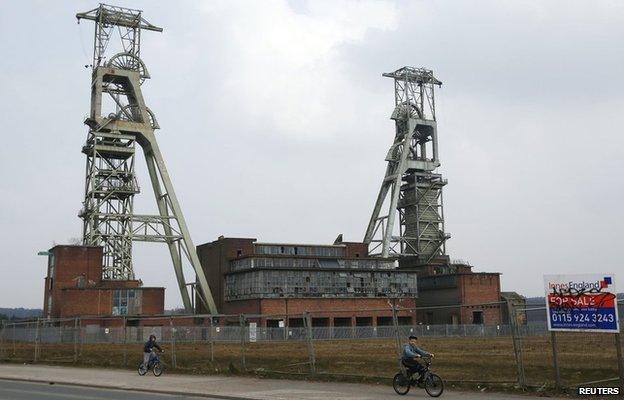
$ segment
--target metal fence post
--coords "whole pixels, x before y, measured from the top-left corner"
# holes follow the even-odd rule
[[[213,324],[213,318],[212,316],[208,319],[210,320],[209,333],[210,353],[210,357],[211,361],[214,365],[214,336],[213,329],[214,331]]]
[[[126,369],[128,365],[127,342],[127,330],[126,325],[127,327],[127,319],[125,316],[123,319],[122,335],[123,335],[122,343],[123,347],[123,364]]]
[[[551,340],[553,356],[553,364],[555,375],[555,381],[556,389],[561,389],[561,380],[560,371],[558,363],[558,359],[556,339],[556,335],[555,331],[551,331]]]
[[[38,319],[37,318],[35,331],[34,350],[34,362],[35,364],[38,360],[39,356],[39,343],[40,337],[39,339],[40,331],[40,320]]]
[[[74,330],[73,334],[74,350],[74,363],[78,361],[78,339],[79,329],[78,322],[78,318],[74,318]]]
[[[510,317],[510,321],[512,334],[512,342],[516,361],[518,380],[518,384],[520,388],[524,389],[526,386],[522,356],[521,351],[521,344],[519,336],[519,331],[517,327],[516,311],[514,305],[509,301],[507,301],[507,305]]]
[[[5,343],[6,323],[4,320],[0,322],[0,358],[4,359],[6,356]]]
[[[245,371],[247,370],[246,366],[245,349],[245,316],[241,313],[239,318],[240,328],[241,350],[241,360],[242,370]]]
[[[401,353],[401,342],[399,330],[398,319],[396,307],[396,301],[394,298],[393,301],[391,305],[392,309],[392,318],[395,336],[396,345],[397,349],[397,353],[400,357]],[[398,362],[401,368],[401,364],[400,359]]]
[[[12,331],[13,335],[12,336],[13,340],[13,356],[17,355],[16,354],[16,325],[14,321],[13,323]]]
[[[82,325],[82,321],[79,317],[78,319],[79,325],[79,332],[78,330],[79,336],[79,349],[78,356],[80,357],[81,353],[82,354],[84,342],[84,333]]]
[[[621,337],[621,333],[619,332],[615,334],[615,341],[617,358],[619,377],[619,382],[620,390],[624,390],[624,363],[622,358]]]
[[[175,368],[177,367],[176,350],[176,342],[175,335],[176,331],[174,326],[173,325],[173,319],[174,318],[170,317],[170,326],[172,342],[172,355],[171,360],[172,358],[172,367]]]
[[[308,312],[305,312],[303,316],[304,320],[304,323],[306,327],[306,337],[308,346],[308,350],[310,366],[310,370],[312,374],[316,374],[316,361],[314,348],[313,341],[313,336],[312,323],[310,315]]]

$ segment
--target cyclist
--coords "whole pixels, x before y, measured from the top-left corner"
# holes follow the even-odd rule
[[[408,337],[409,342],[403,346],[403,350],[402,359],[402,364],[407,367],[410,378],[414,373],[418,372],[419,376],[418,381],[422,383],[422,372],[424,368],[417,360],[418,358],[423,357],[429,357],[433,358],[434,354],[428,352],[422,349],[417,346],[417,337],[412,335]]]
[[[150,358],[154,348],[158,349],[161,352],[163,352],[162,348],[158,345],[156,341],[156,337],[154,334],[150,334],[148,341],[144,344],[144,350],[143,348],[144,353],[143,362],[146,367],[149,365]]]

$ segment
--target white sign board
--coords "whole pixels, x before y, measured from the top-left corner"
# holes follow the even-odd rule
[[[615,333],[619,331],[615,278],[613,274],[599,273],[592,274],[567,275],[544,275],[544,285],[547,309],[548,327],[550,331],[570,331]]]
[[[250,322],[249,325],[249,341],[252,342],[256,342],[257,340],[257,323],[254,322]]]

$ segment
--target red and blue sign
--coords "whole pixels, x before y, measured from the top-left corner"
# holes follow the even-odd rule
[[[584,274],[580,275],[545,275],[544,278],[549,330],[554,331],[582,331],[615,333],[619,331],[616,293],[613,274]]]

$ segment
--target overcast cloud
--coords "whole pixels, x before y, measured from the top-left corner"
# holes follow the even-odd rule
[[[192,2],[122,1],[115,4],[142,9],[147,20],[166,29],[161,33],[145,32],[142,55],[152,77],[142,89],[161,126],[158,137],[195,244],[212,241],[220,235],[254,237],[264,241],[331,243],[339,232],[352,241],[362,240],[385,168],[384,158],[393,138],[393,82],[380,75],[405,65],[430,67],[444,83],[436,99],[442,166],[440,170],[449,181],[444,193],[446,226],[452,236],[446,248],[452,259],[466,259],[479,271],[501,271],[503,288],[532,296],[541,294],[543,273],[622,272],[620,248],[624,232],[622,135],[624,98],[624,3],[617,1],[585,2],[563,1],[533,2],[470,1],[404,2],[348,1],[273,1],[244,2],[220,1]],[[0,112],[2,116],[0,169],[3,185],[0,201],[0,306],[41,307],[46,260],[35,253],[81,235],[80,210],[84,187],[84,157],[80,151],[88,129],[81,123],[89,108],[90,71],[83,66],[91,60],[93,24],[86,20],[77,26],[74,13],[95,8],[98,2],[0,1]],[[156,244],[135,245],[135,273],[148,285],[167,286],[167,307],[181,304],[166,247]],[[157,212],[142,157],[137,168],[142,191],[134,203],[137,214]]]

